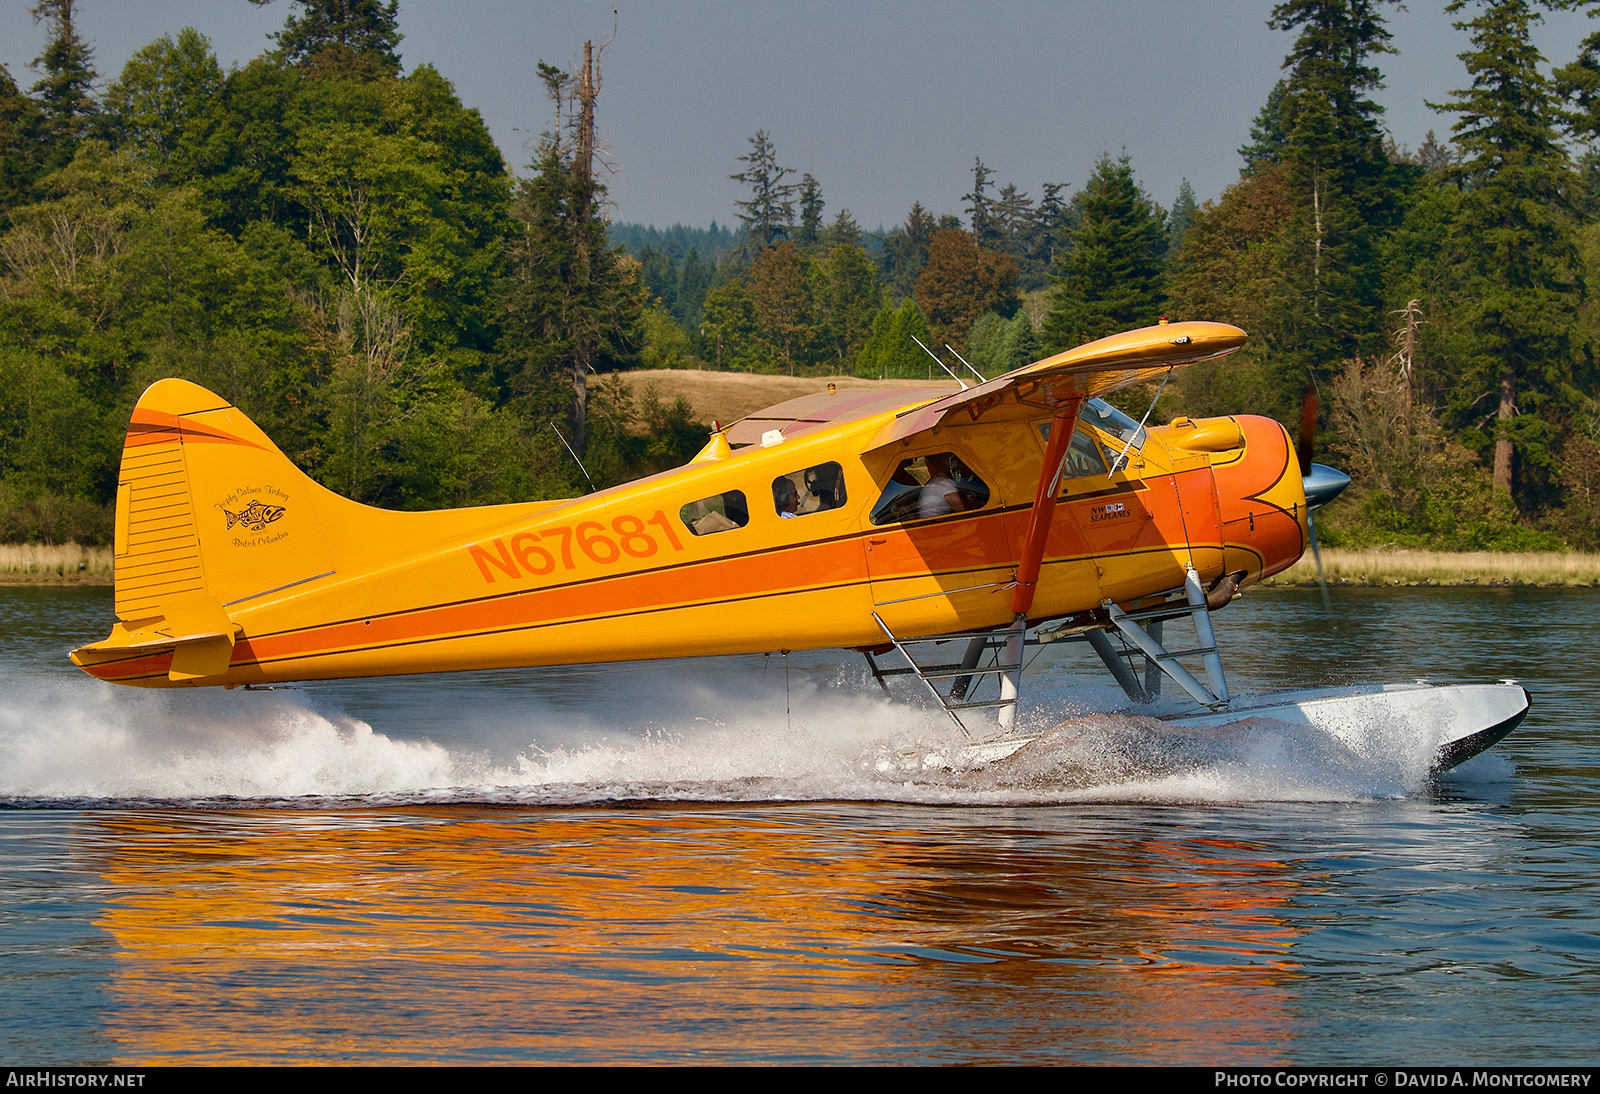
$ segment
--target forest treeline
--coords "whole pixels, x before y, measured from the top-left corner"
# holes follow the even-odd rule
[[[1449,139],[1405,150],[1386,136],[1373,95],[1391,45],[1380,0],[1285,0],[1264,14],[1291,42],[1282,77],[1256,116],[1234,186],[1200,204],[1186,182],[1165,209],[1140,187],[1130,158],[1103,154],[1081,187],[1052,181],[1030,196],[977,160],[958,217],[913,205],[900,226],[867,233],[843,207],[830,210],[819,179],[787,169],[771,135],[759,130],[729,172],[747,195],[733,211],[739,227],[608,225],[596,162],[603,42],[570,73],[540,64],[552,118],[523,175],[512,173],[477,112],[427,63],[402,69],[396,2],[294,0],[271,51],[225,73],[205,38],[189,28],[158,38],[102,82],[68,0],[38,0],[39,54],[29,88],[0,66],[0,539],[105,541],[127,413],[150,381],[176,375],[209,386],[250,414],[308,474],[351,498],[400,509],[451,506],[570,494],[683,462],[705,439],[685,402],[632,398],[607,375],[631,368],[697,368],[889,377],[940,375],[916,338],[963,372],[955,353],[988,376],[1160,316],[1235,322],[1252,335],[1239,355],[1183,371],[1160,395],[1155,415],[1262,412],[1296,424],[1308,388],[1320,397],[1322,452],[1354,475],[1358,486],[1322,522],[1331,541],[1497,549],[1600,548],[1600,422],[1590,277],[1600,257],[1600,34],[1549,66],[1530,41],[1540,8],[1523,0],[1459,0],[1447,9],[1470,36]],[[1128,396],[1142,414],[1153,392]]]

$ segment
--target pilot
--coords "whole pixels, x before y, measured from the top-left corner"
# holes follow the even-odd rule
[[[954,478],[951,453],[937,453],[926,456],[929,480],[920,490],[918,515],[920,519],[940,516],[965,510],[968,506]]]

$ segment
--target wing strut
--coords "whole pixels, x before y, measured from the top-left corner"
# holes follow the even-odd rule
[[[1082,399],[1075,396],[1059,406],[1053,419],[1029,523],[1022,544],[1010,608],[1019,617],[1025,617],[1033,602],[1043,554],[1056,507],[1062,469],[1074,431]]]
[[[1028,613],[1034,599],[1043,556],[1057,504],[1061,474],[1083,400],[1081,396],[1071,398],[1060,404],[1052,421],[1029,522],[1021,547],[1011,603],[1014,621],[1002,656],[1006,671],[1000,680],[1002,699],[1006,702],[998,711],[999,723],[1008,728],[1014,717],[1016,700],[1019,692]]]

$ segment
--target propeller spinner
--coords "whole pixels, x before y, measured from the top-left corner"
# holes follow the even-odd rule
[[[1304,490],[1308,507],[1314,511],[1335,499],[1352,481],[1349,476],[1338,470],[1323,464],[1311,463],[1303,475]]]

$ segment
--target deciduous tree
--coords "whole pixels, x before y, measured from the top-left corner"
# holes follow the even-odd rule
[[[117,80],[108,88],[103,105],[107,126],[117,145],[133,148],[155,164],[164,177],[179,181],[185,179],[206,115],[223,90],[225,77],[207,38],[191,28],[184,28],[175,39],[166,35],[136,52],[127,62]]]
[[[774,364],[794,375],[797,367],[811,363],[818,338],[818,318],[811,276],[811,260],[786,239],[764,250],[751,267],[748,285],[761,337]]]
[[[973,322],[986,311],[994,311],[1008,317],[1016,312],[1019,302],[1016,292],[1018,269],[1012,256],[979,247],[971,235],[957,228],[945,228],[934,233],[929,242],[927,260],[916,282],[915,299],[927,319],[936,342],[962,347]]]

